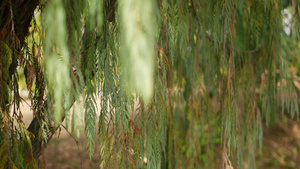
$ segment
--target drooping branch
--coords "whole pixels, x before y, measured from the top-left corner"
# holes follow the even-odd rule
[[[264,47],[262,46],[261,46],[255,49],[251,50],[240,50],[233,47],[235,46],[231,45],[230,45],[224,42],[224,45],[231,50],[232,50],[238,53],[246,53],[250,54],[251,53],[255,53],[262,49]],[[198,23],[200,24],[200,22],[197,12],[194,0],[192,0],[191,2],[193,9],[192,7],[193,11],[193,12]],[[206,32],[206,34],[205,34],[208,39],[212,42],[214,42],[219,43],[217,42]]]
[[[15,48],[16,53],[21,53],[20,49],[21,49],[26,36],[28,35],[31,20],[34,16],[34,11],[38,6],[41,0],[5,0],[0,3],[0,8],[3,13],[0,13],[0,41],[6,42],[12,49],[13,37],[17,40],[19,45],[17,51]],[[32,154],[33,158],[38,159],[42,152],[43,143],[43,139],[50,140],[58,127],[54,127],[52,120],[48,120],[48,130],[45,130],[47,134],[47,138],[43,138],[42,134],[42,122],[47,118],[51,119],[51,117],[45,117],[46,114],[52,114],[52,112],[45,112],[54,109],[51,105],[48,105],[47,99],[40,107],[34,118],[27,129],[27,130],[34,135],[31,139],[32,149]],[[110,22],[114,20],[115,15],[115,11],[116,1],[107,1],[105,8],[107,8],[106,12],[106,19]],[[85,59],[83,54],[92,44],[88,44],[84,46],[81,55],[82,55],[81,59]],[[75,98],[73,98],[70,107],[72,106],[75,101]],[[62,123],[65,117],[64,118],[64,114],[59,123]],[[100,38],[96,38],[96,44],[99,39]],[[76,71],[75,72],[75,76],[77,76]],[[13,27],[14,31],[12,32]],[[107,3],[112,2],[114,3]]]
[[[28,126],[28,131],[34,134],[35,138],[34,136],[31,140],[32,144],[32,154],[35,159],[38,159],[42,152],[43,137],[41,136],[42,128],[41,124],[41,120],[45,120],[46,117],[42,116],[36,116],[32,121],[29,127]],[[95,40],[95,44],[87,43],[83,46],[82,47],[80,55],[80,59],[83,67],[80,69],[84,69],[88,66],[83,66],[86,61],[86,53],[89,48],[93,45],[97,44],[101,38],[97,36],[96,35],[96,31],[99,29],[96,27],[93,32],[91,32],[85,31],[82,36],[83,41],[87,40],[88,35],[86,34],[91,34],[92,38],[96,39]],[[65,119],[65,115],[63,114],[61,118],[60,117],[59,125],[54,125],[51,123],[53,123],[52,119],[48,120],[50,124],[47,124],[49,129],[50,130],[46,130],[47,134],[47,142],[51,139],[54,134],[64,120]],[[51,110],[55,109],[52,105],[48,105],[46,100],[45,102],[42,109],[43,110]],[[80,81],[76,70],[73,66],[73,68],[71,68],[71,72],[78,82]],[[70,104],[69,105],[70,107],[65,108],[65,111],[67,111],[72,107],[76,100],[76,99],[77,98],[73,97]],[[81,94],[83,90],[83,88],[76,88],[76,84],[72,86],[77,89],[75,89],[75,91],[79,91]],[[48,113],[43,112],[38,113],[41,114],[54,114],[51,112],[46,112]],[[83,78],[85,82],[86,78],[84,74]],[[112,18],[107,18],[108,22]],[[90,74],[94,77],[95,73]],[[75,59],[75,57],[70,57],[71,59]],[[97,63],[95,63],[96,68],[97,67]]]
[[[229,48],[229,49],[234,51],[238,53],[246,53],[248,54],[255,53],[261,50],[264,46],[261,46],[255,49],[251,50],[240,50],[233,47],[233,46],[226,43],[224,43],[227,48]],[[206,37],[212,42],[214,42],[219,43],[217,42],[207,33],[206,32]]]

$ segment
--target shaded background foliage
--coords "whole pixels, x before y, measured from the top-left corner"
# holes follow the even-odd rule
[[[298,71],[300,63],[299,54],[299,10],[300,4],[298,0],[252,0],[247,1],[226,0],[222,1],[214,0],[207,1],[185,0],[170,1],[166,0],[147,0],[143,1],[121,0],[91,0],[87,1],[73,0],[62,1],[58,0],[5,0],[0,3],[1,10],[0,31],[1,49],[0,61],[0,102],[1,106],[0,127],[0,146],[1,166],[24,168],[37,167],[37,159],[42,155],[42,166],[46,167],[44,152],[48,142],[64,120],[70,131],[79,135],[80,131],[84,130],[90,157],[94,154],[94,146],[100,146],[100,168],[212,168],[217,157],[223,158],[218,167],[256,168],[255,153],[257,148],[262,148],[263,125],[274,124],[287,114],[298,119],[299,111],[297,99],[299,92],[295,86],[299,84]],[[19,69],[23,67],[34,118],[28,128],[24,127],[19,104],[22,100],[18,90]],[[285,7],[292,13],[291,35],[286,35],[283,30],[282,11]],[[95,145],[96,132],[98,132],[100,145]],[[101,112],[100,117],[95,113],[98,108]],[[100,105],[95,101],[100,97]]]

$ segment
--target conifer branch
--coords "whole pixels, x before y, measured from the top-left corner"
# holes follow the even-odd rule
[[[71,0],[65,1],[55,0],[39,5],[46,10],[38,9],[41,14],[41,32],[35,29],[39,27],[35,22],[34,29],[30,29],[31,36],[24,42],[34,10],[38,7],[39,0],[6,0],[0,2],[1,13],[0,30],[0,41],[6,42],[4,46],[0,46],[0,87],[3,91],[0,100],[4,112],[17,107],[18,101],[24,99],[18,96],[18,72],[15,66],[26,67],[26,85],[31,91],[32,111],[35,116],[27,130],[15,126],[21,123],[6,120],[8,114],[0,115],[0,123],[5,127],[0,132],[0,138],[6,137],[8,141],[0,139],[0,144],[17,146],[1,150],[17,164],[17,168],[24,168],[23,156],[33,163],[43,154],[46,145],[58,128],[67,128],[70,120],[72,129],[83,125],[90,159],[94,152],[97,125],[101,144],[101,168],[147,167],[156,168],[202,168],[242,168],[245,160],[255,158],[256,141],[262,142],[263,123],[274,121],[276,114],[277,94],[282,96],[282,111],[290,110],[292,117],[299,112],[296,90],[289,76],[289,69],[295,56],[296,45],[289,44],[290,40],[278,34],[282,30],[281,5],[270,0],[262,1],[254,0],[252,4],[232,0],[218,1],[197,1],[193,0],[178,2],[146,0],[142,1],[126,0],[94,0],[75,3]],[[126,86],[134,86],[126,81],[122,81],[122,76],[128,67],[140,69],[128,71],[127,78],[135,77],[131,84],[139,84],[142,92],[146,86],[138,82],[145,82],[139,76],[145,70],[153,75],[142,75],[142,77],[153,77],[153,94],[148,105],[136,95],[138,102],[132,96]],[[96,94],[100,95],[101,115],[96,126],[98,102]],[[154,59],[153,68],[145,69],[151,62],[142,62],[144,58]],[[48,47],[48,53],[35,44],[41,39],[42,44]],[[216,156],[224,159],[216,166],[212,166]],[[74,139],[78,149],[82,167],[82,158],[78,141],[67,131]],[[157,56],[149,55],[153,50],[157,42]],[[68,111],[74,104],[74,112],[71,118]],[[49,67],[43,68],[41,64],[45,58]],[[255,161],[248,161],[248,167],[253,168]],[[14,51],[14,57],[1,51]],[[257,96],[256,88],[261,88],[260,97]],[[33,79],[35,78],[35,88],[31,89]],[[131,118],[131,111],[137,114],[135,118]],[[53,125],[52,113],[57,117]],[[67,122],[66,127],[61,124],[65,118]],[[187,152],[191,152],[188,159],[184,158]],[[55,39],[49,42],[46,35]],[[49,60],[53,53],[56,60]],[[114,15],[118,9],[122,15]],[[4,63],[8,63],[12,68],[8,69]],[[60,62],[62,57],[63,66],[57,66]],[[221,112],[220,116],[215,116],[216,111]],[[45,80],[44,73],[46,78],[53,77],[49,81]],[[56,92],[58,97],[50,97]],[[43,157],[43,167],[47,166]],[[200,88],[201,94],[195,94]],[[3,77],[10,74],[10,79]],[[219,146],[213,149],[216,142]],[[12,62],[6,58],[13,58]],[[139,105],[135,109],[136,101]]]
[[[264,46],[264,45],[252,50],[241,50],[237,49],[232,46],[227,44],[226,42],[225,45],[225,46],[231,50],[233,50],[238,53],[243,53],[250,54],[255,53],[261,50]],[[206,32],[206,37],[212,42],[214,42],[218,44],[218,43],[220,43],[215,40]]]
[[[246,53],[250,54],[251,53],[255,53],[259,51],[263,46],[260,47],[252,50],[242,50],[236,49],[231,45],[227,45],[229,44],[225,43],[225,46],[230,49],[233,50],[238,53]],[[200,22],[197,12],[195,5],[195,4],[194,0],[190,0],[192,1],[192,8],[195,16],[198,23],[200,24]],[[206,31],[206,36],[210,41],[218,43],[219,42],[216,42]]]

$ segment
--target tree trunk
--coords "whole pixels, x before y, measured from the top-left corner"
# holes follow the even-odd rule
[[[12,40],[14,35],[13,34],[21,41],[19,42],[23,42],[25,38],[28,33],[28,28],[29,30],[31,20],[34,16],[34,12],[38,5],[40,1],[41,0],[3,0],[0,4],[1,11],[0,16],[1,20],[0,21],[0,40],[8,43],[12,43]],[[14,24],[14,30],[12,27],[12,21]]]

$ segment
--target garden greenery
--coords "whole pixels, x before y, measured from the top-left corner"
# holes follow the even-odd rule
[[[5,166],[12,168],[37,168],[39,155],[45,168],[44,148],[64,120],[71,132],[81,138],[82,129],[87,141],[86,145],[91,159],[96,146],[100,148],[100,168],[241,168],[255,168],[255,151],[262,146],[263,124],[274,124],[287,113],[293,118],[299,118],[299,109],[297,99],[298,95],[296,86],[299,66],[300,4],[299,0],[150,0],[35,0],[27,1],[5,0],[0,3],[0,92],[0,167]],[[20,70],[24,71],[32,111],[34,118],[27,130],[22,120],[20,105],[23,99],[19,94]],[[292,13],[291,35],[286,35],[283,29],[283,9],[287,9]]]

